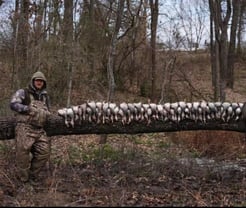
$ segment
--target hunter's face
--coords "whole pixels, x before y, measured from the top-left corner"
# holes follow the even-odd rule
[[[42,89],[44,85],[44,81],[40,79],[36,79],[35,78],[34,85],[36,88],[37,89]]]

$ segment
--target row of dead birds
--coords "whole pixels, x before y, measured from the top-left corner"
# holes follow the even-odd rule
[[[129,124],[133,121],[146,121],[148,125],[152,120],[157,120],[179,122],[185,119],[190,119],[196,121],[206,122],[212,119],[223,120],[224,122],[228,122],[233,119],[237,121],[241,117],[242,111],[243,103],[217,102],[208,102],[204,101],[196,102],[185,102],[183,101],[171,103],[158,104],[152,103],[128,103],[124,102],[119,104],[108,102],[101,102],[89,101],[80,105],[72,106],[67,108],[63,108],[58,110],[58,115],[65,117],[65,123],[68,127],[70,126],[74,127],[76,120],[80,123],[84,121],[100,123],[107,123],[111,122],[120,121],[124,124]]]

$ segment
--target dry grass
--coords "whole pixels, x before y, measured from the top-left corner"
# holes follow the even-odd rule
[[[214,158],[219,159],[227,159],[246,158],[246,145],[245,134],[236,132],[224,131],[188,131],[186,132],[177,132],[172,134],[171,139],[174,143],[182,145],[185,148],[192,152],[194,152],[195,156],[202,157]]]

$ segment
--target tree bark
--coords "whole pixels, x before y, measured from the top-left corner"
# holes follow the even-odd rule
[[[236,53],[237,55],[241,55],[242,53],[242,46],[241,44],[242,40],[242,36],[245,26],[244,27],[245,23],[244,25],[245,20],[244,16],[246,8],[246,2],[242,0],[240,2],[241,5],[239,9],[240,10],[239,13],[238,31],[237,34],[237,48],[236,46],[237,50]]]
[[[27,83],[27,82],[29,78],[25,75],[29,74],[28,59],[28,39],[30,26],[29,23],[29,8],[30,4],[29,0],[23,0],[21,1],[20,2],[20,16],[18,21],[17,30],[16,48],[17,62],[17,75],[16,79],[17,87],[18,88],[24,84],[22,83]],[[19,79],[20,80],[22,81],[20,83]]]
[[[241,1],[239,0],[234,0],[233,2],[232,0],[233,10],[232,21],[231,26],[230,39],[229,43],[228,56],[228,70],[226,75],[226,79],[227,81],[226,86],[230,88],[231,89],[233,89],[234,85],[234,66],[235,62],[236,46],[236,33],[238,29],[238,24],[240,9],[241,5]]]
[[[151,18],[151,96],[152,102],[156,102],[156,42],[157,30],[158,18],[159,8],[159,4],[158,0],[152,1],[154,0],[150,0]]]
[[[118,35],[121,27],[123,14],[124,8],[125,0],[120,0],[118,3],[117,10],[117,14],[115,22],[114,30],[112,35],[111,42],[109,50],[108,63],[107,68],[108,82],[108,86],[109,86],[107,99],[108,101],[112,101],[114,99],[115,83],[114,71],[115,65],[116,54],[117,38]]]
[[[223,130],[241,132],[245,132],[246,128],[245,122],[242,118],[238,121],[224,122],[221,120],[212,120],[205,123],[198,121],[196,122],[192,120],[183,120],[179,123],[168,121],[167,122],[154,120],[149,124],[145,122],[137,122],[135,121],[124,125],[120,122],[101,124],[91,123],[87,122],[83,122],[80,124],[77,122],[74,127],[67,127],[63,117],[56,115],[51,115],[48,120],[44,128],[46,132],[49,137],[57,135],[68,135],[91,134],[132,134],[147,133],[170,132],[182,131],[199,130]],[[15,129],[16,121],[14,117],[0,117],[0,140],[7,140],[15,138]]]
[[[210,11],[213,18],[214,28],[215,43],[215,47],[216,53],[215,58],[216,66],[215,64],[216,69],[215,69],[219,74],[219,80],[220,81],[215,84],[219,84],[219,100],[224,102],[225,98],[226,78],[228,77],[226,77],[228,70],[228,64],[227,60],[228,54],[228,37],[227,33],[228,27],[228,23],[230,19],[231,15],[231,2],[230,0],[226,0],[224,3],[226,2],[226,8],[225,12],[223,9],[222,1],[218,1],[213,0],[209,1]]]

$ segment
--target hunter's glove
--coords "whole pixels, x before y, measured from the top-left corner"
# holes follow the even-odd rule
[[[28,114],[31,116],[35,116],[38,112],[38,108],[36,106],[30,105],[29,107]]]

